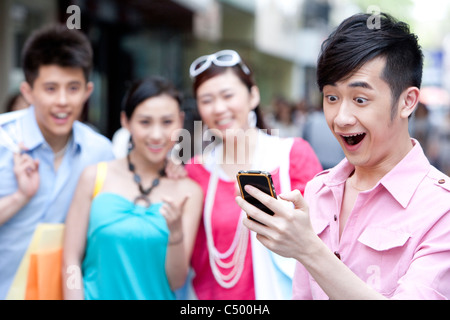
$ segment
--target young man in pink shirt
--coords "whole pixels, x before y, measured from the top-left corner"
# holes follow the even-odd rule
[[[411,34],[407,25],[385,14],[377,16],[374,25],[369,14],[359,14],[346,19],[323,43],[317,70],[318,84],[323,96],[323,106],[328,125],[345,152],[346,158],[337,166],[319,174],[307,185],[304,200],[297,190],[274,199],[251,187],[246,190],[274,211],[275,216],[269,216],[238,197],[236,201],[250,216],[263,224],[245,218],[244,224],[258,234],[257,238],[270,249],[281,255],[294,258],[298,261],[293,286],[293,296],[297,299],[450,299],[450,178],[430,165],[419,143],[410,137],[408,130],[408,119],[418,103],[422,74],[423,56],[415,35]]]

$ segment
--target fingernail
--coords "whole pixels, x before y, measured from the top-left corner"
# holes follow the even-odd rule
[[[251,191],[252,190],[256,188],[250,185],[246,185],[245,188],[247,191]]]

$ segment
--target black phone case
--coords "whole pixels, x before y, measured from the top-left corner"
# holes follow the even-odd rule
[[[261,171],[256,171],[253,170],[249,171],[238,171],[237,178],[242,198],[251,204],[270,215],[274,215],[274,212],[261,203],[261,202],[253,197],[244,190],[244,186],[248,184],[253,186],[273,197],[276,198],[276,192],[273,183],[271,175],[269,172]]]

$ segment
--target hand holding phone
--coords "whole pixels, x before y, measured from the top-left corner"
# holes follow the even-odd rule
[[[245,190],[245,185],[250,185],[262,191],[272,197],[277,198],[271,175],[269,172],[261,171],[256,171],[253,170],[249,171],[239,171],[237,175],[237,180],[239,185],[240,191],[242,198],[251,204],[270,215],[274,215],[274,212],[267,207],[258,200],[249,194]],[[250,217],[247,218],[254,220]]]

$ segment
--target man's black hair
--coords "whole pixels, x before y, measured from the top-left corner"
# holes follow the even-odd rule
[[[38,30],[32,33],[25,43],[22,53],[22,65],[26,80],[32,87],[38,75],[40,66],[53,65],[64,67],[81,68],[87,82],[92,68],[93,54],[91,45],[88,39],[81,31],[69,29],[64,25],[51,25]]]
[[[391,89],[392,101],[392,117],[396,112],[395,105],[403,91],[410,86],[420,88],[422,79],[423,61],[423,56],[421,48],[418,43],[417,36],[411,33],[409,27],[406,23],[398,21],[388,14],[382,12],[375,21],[380,25],[367,24],[374,18],[369,14],[357,14],[343,21],[322,44],[321,52],[318,59],[317,82],[321,93],[325,85],[335,84],[350,77],[366,63],[377,57],[385,58],[386,65],[381,76],[383,80],[387,82]]]

